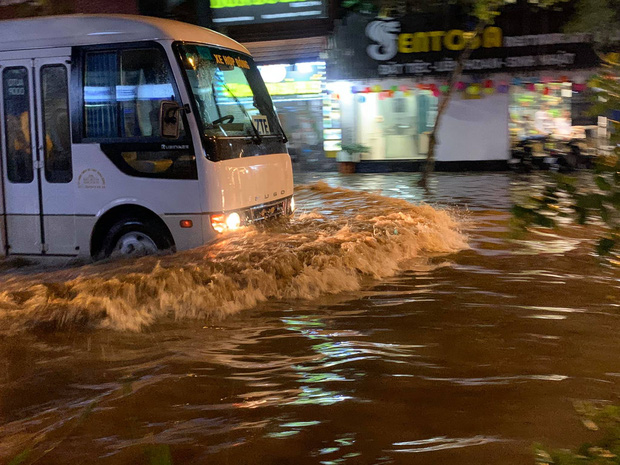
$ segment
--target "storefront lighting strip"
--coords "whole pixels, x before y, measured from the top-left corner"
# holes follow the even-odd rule
[[[319,10],[311,10],[313,11],[308,11],[289,13],[285,13],[269,14],[261,15],[261,18],[266,19],[272,19],[287,18],[301,16],[318,16],[323,14],[323,12]]]
[[[213,18],[213,22],[217,23],[236,22],[248,21],[252,21],[256,18],[253,16],[238,16],[240,17],[222,18]]]
[[[323,98],[324,97],[320,94],[316,94],[318,95],[312,97],[296,98],[285,98],[281,99],[277,98],[273,98],[273,103],[280,102],[289,102],[296,101],[317,100],[322,100]]]

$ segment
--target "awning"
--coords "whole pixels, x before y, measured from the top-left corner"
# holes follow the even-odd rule
[[[251,42],[245,42],[243,45],[250,51],[254,58],[256,63],[260,65],[265,64],[306,62],[320,60],[326,51],[327,43],[327,37],[323,36],[292,39]]]

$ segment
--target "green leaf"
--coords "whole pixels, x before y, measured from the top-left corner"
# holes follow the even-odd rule
[[[601,218],[605,223],[609,224],[610,219],[610,215],[608,210],[605,206],[601,206],[600,209]]]
[[[598,188],[604,191],[608,191],[611,190],[612,185],[608,183],[606,179],[601,176],[597,176],[595,179],[596,184]]]
[[[616,243],[615,239],[605,237],[600,239],[597,245],[596,250],[599,255],[605,255],[609,254],[616,244]]]
[[[512,207],[512,215],[519,219],[524,219],[528,216],[530,216],[533,214],[533,210],[529,208],[520,205],[516,205]]]
[[[540,226],[544,227],[551,228],[555,227],[556,223],[553,219],[547,216],[541,214],[537,214],[534,219],[534,222]]]
[[[370,148],[361,144],[342,144],[341,146],[343,151],[345,151],[352,154],[357,153],[365,153],[370,151]]]
[[[557,185],[562,186],[571,186],[576,187],[577,183],[577,178],[563,174],[559,173],[555,173],[554,176]]]
[[[584,208],[576,205],[575,207],[574,205],[574,209],[577,215],[577,221],[580,225],[584,225],[587,221],[588,217],[588,213],[587,209]]]
[[[158,444],[156,445],[149,445],[146,450],[149,460],[149,465],[172,465],[172,458],[169,445],[165,444]]]
[[[586,457],[590,455],[590,450],[593,446],[593,444],[588,442],[584,443],[578,448],[577,453],[579,455],[586,456]]]
[[[568,193],[572,195],[573,195],[577,192],[577,188],[575,185],[571,184],[565,184],[564,186],[564,190]]]
[[[616,171],[616,165],[608,162],[610,161],[602,158],[596,162],[595,169],[596,173],[615,173]]]
[[[29,447],[23,451],[12,459],[8,464],[9,465],[19,465],[23,463],[27,460],[30,455],[32,451]]]
[[[587,209],[599,209],[602,204],[602,196],[598,194],[585,194],[578,197],[577,202],[577,206]]]

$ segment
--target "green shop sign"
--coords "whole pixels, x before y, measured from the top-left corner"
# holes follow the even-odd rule
[[[211,0],[211,5],[213,20],[216,24],[229,25],[251,23],[259,23],[298,20],[325,17],[325,0]]]

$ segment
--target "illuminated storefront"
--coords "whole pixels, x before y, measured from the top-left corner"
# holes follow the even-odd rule
[[[336,30],[328,62],[328,90],[332,108],[338,108],[340,114],[334,118],[340,122],[340,147],[335,138],[324,145],[328,155],[337,157],[341,145],[360,144],[368,149],[361,154],[359,166],[364,170],[417,169],[415,161],[425,160],[428,149],[428,139],[435,122],[438,104],[448,90],[447,78],[455,66],[469,34],[463,27],[437,27],[437,17],[420,15],[397,18],[370,18],[351,14],[343,26]],[[585,82],[598,63],[587,36],[582,34],[520,34],[514,23],[498,21],[496,25],[487,27],[474,42],[472,55],[465,61],[463,74],[456,86],[439,128],[436,160],[438,169],[502,169],[510,157],[511,141],[533,130],[526,123],[544,115],[548,126],[555,125],[551,133],[571,133],[572,99],[585,89]]]
[[[326,158],[323,149],[323,100],[325,93],[325,62],[303,62],[302,63],[259,66],[262,76],[271,95],[283,127],[289,139],[288,148],[294,163],[301,169],[325,170],[334,168],[334,161]]]
[[[332,156],[341,149],[340,141],[344,138],[344,144],[360,144],[370,149],[360,155],[361,160],[410,160],[425,159],[428,148],[428,132],[432,129],[436,116],[438,99],[429,88],[418,86],[411,80],[402,80],[397,83],[393,79],[392,83],[385,81],[381,83],[349,82],[332,82],[327,85],[329,99],[335,101],[330,108],[337,108],[338,112],[332,119],[339,122],[339,131],[326,129],[325,140],[325,151]]]
[[[573,84],[569,82],[542,82],[522,84],[517,77],[511,88],[511,98],[509,110],[510,120],[510,132],[513,145],[516,141],[544,133],[552,134],[557,138],[569,138],[577,135],[577,126],[573,127],[571,113],[571,103],[573,92]]]

